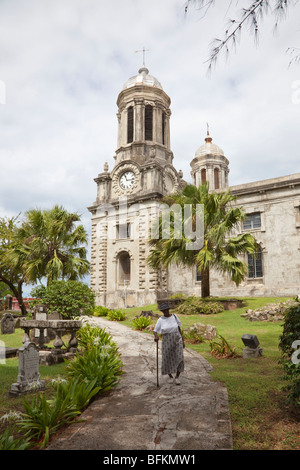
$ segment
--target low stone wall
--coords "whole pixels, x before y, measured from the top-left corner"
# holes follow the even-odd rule
[[[250,309],[246,310],[246,313],[240,315],[250,321],[262,321],[269,322],[282,321],[284,318],[284,313],[286,309],[292,306],[297,304],[297,302],[290,299],[289,301],[277,303],[272,303],[258,309],[254,310]]]

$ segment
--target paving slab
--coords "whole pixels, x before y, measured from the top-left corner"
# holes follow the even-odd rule
[[[93,326],[107,329],[119,347],[124,365],[124,373],[119,385],[111,392],[94,400],[81,416],[84,421],[72,424],[58,433],[51,442],[46,450],[145,450],[150,451],[181,450],[232,450],[232,436],[227,389],[222,383],[212,380],[210,374],[212,367],[201,355],[187,348],[184,351],[185,369],[181,376],[181,385],[167,384],[167,377],[160,374],[161,352],[161,342],[159,342],[159,386],[157,386],[156,347],[153,336],[127,327],[120,323],[111,321],[101,317],[88,319]]]

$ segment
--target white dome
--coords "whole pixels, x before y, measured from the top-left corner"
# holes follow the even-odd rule
[[[205,144],[199,147],[195,154],[196,157],[199,157],[207,155],[224,156],[224,151],[217,145],[212,143],[212,138],[208,135],[205,140]]]
[[[159,81],[153,76],[149,74],[149,70],[145,67],[143,67],[138,71],[138,75],[136,75],[128,79],[123,88],[124,89],[130,88],[135,86],[138,85],[144,85],[158,88],[163,89],[163,88]]]

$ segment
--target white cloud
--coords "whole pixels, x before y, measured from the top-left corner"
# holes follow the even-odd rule
[[[280,26],[278,36],[273,36],[271,18],[264,22],[259,48],[255,48],[252,39],[244,32],[241,43],[226,63],[222,58],[209,79],[206,74],[210,40],[223,32],[226,19],[227,2],[210,11],[201,19],[202,13],[195,10],[184,16],[184,0],[134,0],[101,2],[94,0],[26,0],[7,0],[0,3],[0,59],[1,63],[0,78],[6,85],[6,105],[0,105],[0,144],[1,166],[0,199],[1,215],[15,214],[33,207],[50,207],[57,203],[83,214],[84,222],[89,231],[89,214],[87,207],[96,199],[96,186],[93,180],[101,170],[106,159],[113,167],[117,138],[116,99],[126,80],[137,72],[142,63],[142,55],[133,51],[147,47],[146,65],[162,84],[172,101],[171,140],[175,167],[183,170],[186,181],[190,176],[190,162],[205,136],[207,121],[215,143],[222,147],[230,163],[230,183],[235,184],[299,172],[299,122],[300,106],[292,103],[293,82],[300,79],[300,68],[288,68],[289,57],[284,53],[289,46],[300,46],[296,11],[300,10],[299,4]]]

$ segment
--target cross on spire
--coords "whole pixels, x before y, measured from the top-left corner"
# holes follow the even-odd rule
[[[136,50],[135,53],[143,52],[143,67],[145,67],[145,53],[150,50],[146,49],[145,48],[144,46],[142,50]]]

